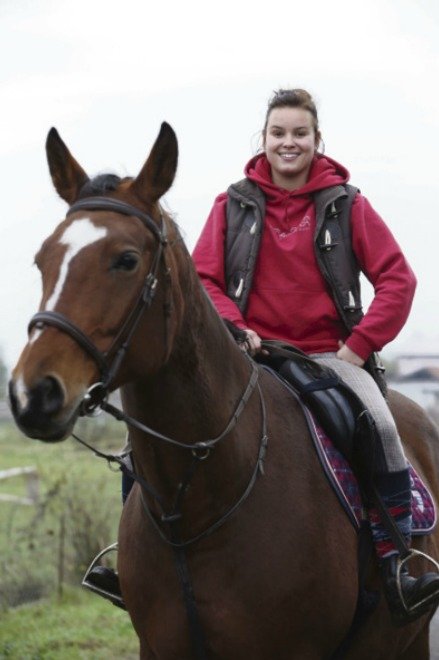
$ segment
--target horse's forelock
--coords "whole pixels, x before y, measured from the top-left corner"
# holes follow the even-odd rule
[[[107,193],[116,191],[120,184],[128,179],[124,179],[114,174],[107,173],[98,175],[93,178],[88,180],[81,188],[77,200],[95,196],[105,196]]]

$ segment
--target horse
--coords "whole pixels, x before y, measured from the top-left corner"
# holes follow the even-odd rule
[[[53,128],[48,134],[46,146],[49,168],[56,191],[70,206],[67,216],[46,239],[34,259],[42,275],[42,300],[29,326],[29,338],[11,375],[10,400],[16,423],[28,437],[51,443],[68,438],[85,404],[101,405],[107,392],[120,388],[125,417],[133,421],[130,436],[137,480],[123,508],[119,530],[118,572],[124,601],[139,641],[142,660],[188,660],[193,657],[220,660],[319,660],[334,657],[351,627],[358,598],[358,536],[335,496],[321,468],[300,405],[272,373],[258,365],[239,348],[202,288],[177,224],[159,202],[171,186],[177,169],[178,147],[174,130],[164,122],[145,163],[136,178],[101,175],[91,180]],[[429,614],[402,628],[393,627],[384,598],[353,639],[344,657],[352,659],[423,660],[429,657]],[[409,459],[438,500],[439,437],[435,426],[415,403],[393,391],[388,397]],[[416,548],[438,558],[438,529],[413,541]],[[379,590],[378,566],[372,561],[367,584]],[[419,571],[425,560],[416,558]]]

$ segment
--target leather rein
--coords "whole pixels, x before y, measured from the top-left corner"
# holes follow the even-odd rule
[[[174,549],[177,572],[181,582],[188,618],[194,655],[197,660],[206,660],[206,649],[204,635],[200,622],[186,559],[185,548],[214,532],[226,522],[250,494],[259,474],[264,474],[264,462],[268,441],[265,403],[258,380],[258,367],[249,357],[251,373],[246,387],[225,429],[216,437],[194,443],[183,442],[164,435],[131,417],[107,401],[111,385],[117,374],[142,316],[151,306],[157,289],[160,265],[164,263],[169,288],[169,271],[166,267],[165,251],[168,244],[166,226],[161,215],[161,227],[147,214],[124,202],[106,197],[91,197],[76,202],[69,208],[67,215],[84,210],[93,211],[104,210],[139,218],[147,230],[151,231],[157,242],[157,248],[137,301],[118,332],[108,352],[101,352],[84,332],[64,315],[54,311],[40,311],[32,317],[28,327],[29,334],[34,328],[42,330],[46,326],[54,327],[70,336],[95,362],[100,372],[100,381],[90,386],[81,405],[81,415],[92,415],[102,409],[117,419],[161,441],[179,448],[192,451],[192,462],[178,485],[171,510],[166,512],[162,496],[140,475],[129,469],[121,456],[102,453],[72,433],[76,440],[110,463],[115,461],[123,472],[140,484],[142,506],[149,519],[163,540]],[[261,416],[261,434],[258,453],[254,468],[245,490],[235,503],[215,522],[191,538],[183,540],[180,534],[183,500],[198,464],[208,458],[212,449],[233,430],[256,387],[259,393]],[[146,501],[145,493],[149,494],[157,503],[161,511],[160,522],[169,525],[169,534],[165,533]],[[165,357],[168,353],[167,338],[167,318],[170,312],[170,305],[164,302],[165,326]],[[109,359],[114,352],[113,360]]]
[[[81,210],[105,210],[139,218],[147,229],[151,231],[156,239],[158,246],[154,256],[150,270],[146,277],[136,304],[122,324],[109,350],[102,353],[83,331],[63,314],[53,311],[38,311],[31,319],[28,326],[28,334],[35,328],[41,330],[47,325],[54,327],[69,335],[96,363],[100,372],[101,380],[90,386],[81,405],[81,415],[91,415],[101,409],[106,411],[117,419],[153,436],[158,439],[178,447],[191,450],[192,454],[204,460],[216,444],[229,434],[236,424],[256,386],[260,389],[258,383],[258,371],[254,362],[250,360],[251,374],[246,388],[223,432],[214,438],[194,443],[185,443],[166,436],[139,422],[107,402],[109,391],[128,349],[135,331],[142,316],[151,306],[157,289],[159,269],[162,261],[165,262],[165,249],[168,245],[166,226],[161,215],[161,229],[150,216],[131,205],[112,198],[102,197],[91,197],[78,201],[69,208],[66,216]],[[125,338],[117,349],[117,343],[125,334]],[[113,352],[115,356],[110,364],[108,358]],[[165,304],[165,315],[169,313],[169,306]],[[265,427],[265,412],[262,419]],[[165,354],[169,351],[166,345]]]

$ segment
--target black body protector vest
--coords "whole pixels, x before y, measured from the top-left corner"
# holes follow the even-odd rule
[[[360,281],[360,269],[352,248],[350,225],[350,216],[352,204],[359,188],[346,184],[330,187],[312,194],[316,212],[316,227],[314,237],[314,247],[317,263],[330,291],[339,314],[348,332],[363,318]],[[227,228],[225,248],[225,269],[227,294],[235,303],[244,316],[246,311],[262,235],[265,215],[265,196],[259,187],[247,178],[229,186],[227,206]],[[383,376],[384,369],[377,355],[373,354],[367,362],[366,366],[384,393],[386,388]]]

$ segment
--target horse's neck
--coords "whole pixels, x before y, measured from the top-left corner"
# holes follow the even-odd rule
[[[217,437],[223,432],[232,416],[250,378],[251,366],[235,345],[200,286],[193,291],[185,313],[182,329],[168,363],[154,376],[131,384],[124,388],[124,404],[128,412],[163,434],[185,443],[193,443]],[[259,424],[259,400],[255,391],[234,430],[220,442],[202,468],[204,485],[208,483],[212,498],[215,492],[223,493],[225,481],[234,483],[232,490],[239,490],[248,478],[248,468],[242,473],[242,465],[248,466],[249,460],[256,453],[258,436],[254,433],[252,442],[238,442],[240,436],[247,431],[249,422]],[[134,432],[131,436],[136,459],[142,471],[159,491],[167,490],[170,498],[175,494],[175,485],[181,479],[191,459],[190,451],[168,446],[141,433]],[[193,492],[199,495],[195,476]],[[224,497],[211,506],[222,506]]]
[[[167,364],[152,376],[140,379],[124,388],[125,394],[124,400],[127,408],[158,426],[161,432],[175,435],[176,421],[181,433],[190,432],[187,442],[196,442],[219,434],[232,414],[234,405],[244,390],[250,376],[251,366],[236,346],[205,296],[201,296],[195,304],[187,310],[188,321],[183,323],[183,330],[178,339]]]

